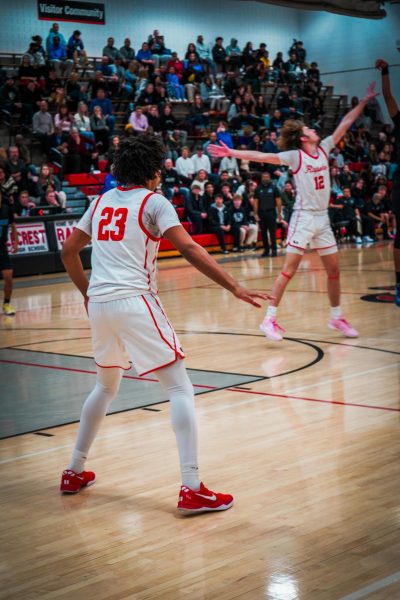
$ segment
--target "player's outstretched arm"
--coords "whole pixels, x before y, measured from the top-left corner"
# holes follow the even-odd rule
[[[338,144],[343,137],[351,126],[362,113],[364,109],[368,102],[380,94],[375,91],[375,82],[372,82],[368,87],[365,95],[363,99],[359,103],[356,107],[346,114],[336,129],[333,134],[333,140],[335,145]]]
[[[273,298],[265,292],[244,288],[224,270],[218,264],[207,252],[207,251],[193,240],[183,227],[178,225],[170,228],[164,232],[164,237],[170,241],[186,260],[202,273],[209,278],[232,293],[236,297],[241,300],[258,307],[262,306],[254,299],[268,300]]]
[[[216,157],[232,157],[234,158],[248,160],[252,162],[258,162],[279,165],[281,164],[280,160],[277,154],[271,153],[266,153],[254,151],[240,150],[231,149],[221,142],[221,145],[210,144],[207,148],[207,152]]]
[[[382,91],[385,102],[388,109],[389,114],[391,118],[395,116],[399,111],[399,109],[395,99],[392,94],[391,89],[389,73],[389,66],[387,62],[383,59],[377,59],[375,65],[377,69],[381,70],[382,80]]]
[[[61,258],[65,268],[72,281],[82,294],[85,302],[85,307],[87,304],[87,291],[89,283],[84,271],[79,254],[82,249],[87,246],[91,239],[91,237],[78,228],[76,228],[65,242],[61,252]]]

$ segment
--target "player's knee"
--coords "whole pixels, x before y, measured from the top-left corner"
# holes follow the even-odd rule
[[[327,270],[327,275],[329,280],[339,280],[340,276],[340,271],[339,266],[334,266],[336,267],[329,268],[329,270]]]

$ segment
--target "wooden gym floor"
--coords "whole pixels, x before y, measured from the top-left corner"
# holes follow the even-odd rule
[[[118,413],[107,415],[87,465],[97,472],[96,485],[73,497],[58,494],[59,475],[69,459],[77,428],[77,412],[94,380],[89,328],[79,296],[64,274],[17,280],[13,301],[18,311],[14,318],[2,318],[0,325],[0,364],[2,419],[0,450],[2,513],[0,529],[1,576],[0,599],[181,600],[393,600],[400,599],[400,435],[400,310],[393,305],[391,247],[383,243],[367,248],[340,249],[344,311],[361,335],[357,340],[347,340],[325,328],[328,314],[325,277],[316,254],[307,254],[281,305],[279,320],[287,332],[281,345],[268,342],[257,328],[264,312],[239,302],[178,258],[159,262],[159,294],[184,346],[191,377],[201,393],[196,399],[199,427],[201,476],[210,488],[234,494],[236,506],[224,513],[182,517],[175,509],[180,482],[174,438],[169,421],[169,408],[156,383],[126,379]],[[269,290],[284,258],[266,259],[250,254],[218,258],[235,278],[254,288]]]

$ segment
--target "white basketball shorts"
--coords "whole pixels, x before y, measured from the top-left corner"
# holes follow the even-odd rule
[[[330,223],[327,211],[321,212],[316,212],[300,210],[295,210],[292,215],[289,226],[286,251],[289,253],[303,254],[308,244],[310,244],[310,248],[316,249],[321,256],[328,255],[337,252],[337,245]]]
[[[95,361],[98,366],[105,368],[119,367],[125,370],[129,369],[132,363],[139,375],[143,376],[151,372],[164,367],[184,357],[179,340],[167,318],[158,296],[151,294],[147,294],[128,298],[112,300],[107,302],[89,302],[88,309],[89,318],[92,331],[92,342]]]

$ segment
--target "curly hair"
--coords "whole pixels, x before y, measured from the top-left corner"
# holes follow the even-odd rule
[[[285,122],[281,131],[281,134],[278,141],[278,145],[279,149],[283,151],[296,149],[300,149],[302,144],[301,138],[303,135],[303,131],[304,123],[299,120],[289,119],[285,121]]]
[[[112,168],[113,174],[119,184],[124,185],[136,184],[145,185],[149,181],[153,179],[162,168],[165,157],[165,149],[160,139],[153,135],[147,134],[143,134],[136,137],[122,139],[114,155]]]

